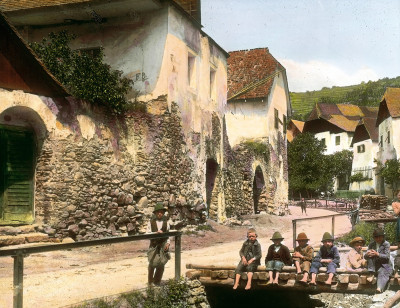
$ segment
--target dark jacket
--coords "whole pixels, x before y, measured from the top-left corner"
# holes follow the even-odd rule
[[[275,260],[282,261],[285,265],[289,265],[289,267],[292,263],[291,256],[288,247],[284,245],[281,245],[280,249],[276,252],[275,253],[274,246],[276,245],[272,244],[268,249],[268,252],[266,257],[265,259],[265,263],[269,262],[267,261]]]
[[[380,255],[377,257],[373,257],[371,258],[366,255],[364,257],[366,260],[376,258],[375,265],[376,268],[382,267],[386,269],[387,271],[391,271],[392,267],[390,261],[390,246],[389,242],[385,241],[379,246],[379,247],[377,251]],[[376,250],[376,243],[377,242],[373,241],[368,245],[368,250],[372,249]]]
[[[240,257],[245,257],[247,261],[253,258],[255,259],[254,264],[260,265],[260,260],[262,256],[261,247],[261,246],[257,240],[253,243],[249,240],[246,240],[243,244],[241,249],[239,253]]]
[[[324,246],[321,246],[320,250],[317,253],[313,260],[314,261],[320,262],[322,258],[323,259],[332,259],[334,263],[338,266],[339,266],[340,262],[340,255],[338,250],[336,246],[332,246],[330,251],[328,253],[328,249]]]
[[[154,247],[158,246],[160,247],[164,245],[167,240],[167,239],[162,238],[160,239],[154,239],[150,240],[150,247]],[[155,232],[159,231],[156,223],[156,219],[153,219],[153,217],[150,221],[151,228],[151,232]],[[167,220],[165,219],[163,219],[163,223],[161,229],[159,229],[163,231],[163,233],[169,231],[168,228]]]

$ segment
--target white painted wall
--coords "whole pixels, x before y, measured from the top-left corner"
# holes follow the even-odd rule
[[[350,147],[353,135],[355,135],[353,133],[343,132],[336,134],[331,133],[328,131],[324,131],[326,132],[321,132],[314,135],[318,140],[326,139],[325,140],[326,149],[325,154],[328,155],[344,150],[352,150],[352,148]],[[336,146],[336,136],[340,136],[340,144]]]
[[[374,159],[376,159],[378,150],[378,142],[374,142],[370,139],[359,142],[353,144],[353,154],[352,175],[358,173],[361,168],[370,168],[371,170],[368,176],[370,176],[371,180],[361,182],[360,185],[356,182],[350,184],[349,190],[355,190],[353,191],[364,190],[369,190],[374,189],[376,192],[376,185],[377,185],[376,181],[375,170],[374,171],[375,166]],[[358,152],[358,146],[362,146],[363,144],[365,148],[365,152],[361,153]]]

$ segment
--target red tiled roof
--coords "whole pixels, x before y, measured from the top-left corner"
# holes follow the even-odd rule
[[[349,104],[338,104],[318,103],[311,112],[309,117],[307,121],[310,121],[318,119],[324,119],[338,127],[346,131],[354,132],[360,119],[365,117],[372,118],[376,119],[378,112],[378,107],[372,107],[360,106]]]
[[[274,74],[285,70],[283,66],[270,54],[268,48],[256,48],[258,49],[245,50],[229,52],[229,57],[227,61],[228,67],[228,100],[233,99],[265,98],[269,94],[273,81]]]

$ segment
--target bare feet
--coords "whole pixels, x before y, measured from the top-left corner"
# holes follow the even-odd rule
[[[275,280],[271,283],[275,284],[278,284],[278,280]]]
[[[316,282],[314,281],[310,281],[309,285],[316,286]]]
[[[365,279],[369,282],[372,282],[374,277],[374,276],[375,275],[371,274]]]
[[[236,290],[238,286],[236,283],[233,287],[234,290]]]
[[[246,285],[245,288],[245,290],[247,290],[251,289],[251,285]]]
[[[379,288],[377,288],[376,291],[378,293],[382,293],[382,290]]]
[[[332,281],[327,281],[329,280],[325,281],[325,285],[331,285],[332,283]]]

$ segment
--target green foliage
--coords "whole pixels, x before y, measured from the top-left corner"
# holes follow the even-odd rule
[[[296,119],[305,121],[309,113],[318,102],[331,103],[348,103],[363,106],[378,106],[383,95],[387,87],[400,87],[400,76],[393,78],[384,78],[374,82],[371,81],[357,85],[341,87],[324,88],[318,91],[296,92],[291,92],[290,95],[292,105]]]
[[[375,223],[371,223],[361,222],[355,226],[354,230],[341,237],[337,239],[337,241],[346,243],[348,245],[353,238],[360,236],[366,241],[366,245],[373,241],[373,237],[372,235],[374,230],[379,227]],[[395,229],[396,223],[395,222],[391,223],[386,223],[384,226],[385,238],[389,243],[393,244],[396,242],[395,235]]]
[[[335,154],[328,155],[328,157],[327,161],[331,163],[332,165],[332,170],[333,176],[337,177],[344,176],[350,176],[352,168],[353,154],[353,152],[349,150],[343,150],[341,151],[333,153]]]
[[[243,142],[243,144],[244,146],[252,151],[257,155],[269,157],[269,149],[267,144],[260,142],[251,140],[247,140]]]
[[[359,172],[350,176],[350,181],[351,183],[355,182],[359,183],[368,179],[369,178],[364,177],[363,173]]]
[[[384,178],[385,183],[389,185],[390,186],[392,190],[393,196],[394,198],[394,194],[398,187],[400,180],[400,159],[390,159],[386,161],[384,165],[379,168],[378,174]]]
[[[363,190],[354,191],[344,190],[336,190],[334,194],[334,198],[340,198],[357,200],[360,196],[367,193],[367,191]]]
[[[122,307],[121,304],[125,301],[133,308],[139,307],[146,308],[186,308],[190,306],[187,300],[189,293],[189,288],[182,277],[180,280],[171,279],[163,286],[158,288],[150,287],[147,288],[145,293],[138,291],[129,292],[121,295],[121,297],[114,300],[108,301],[101,299],[90,303],[86,303],[82,305],[76,306],[73,308],[113,308]],[[126,305],[122,306],[126,308]]]
[[[90,55],[84,51],[72,50],[68,44],[76,37],[64,30],[58,33],[49,33],[49,39],[45,38],[39,43],[32,43],[31,47],[39,56],[50,71],[75,97],[83,99],[99,106],[105,106],[115,114],[119,114],[126,111],[129,107],[129,103],[124,96],[132,89],[133,81],[122,76],[122,72],[118,70],[112,70],[110,66],[103,62],[104,54],[102,48],[98,55]]]

